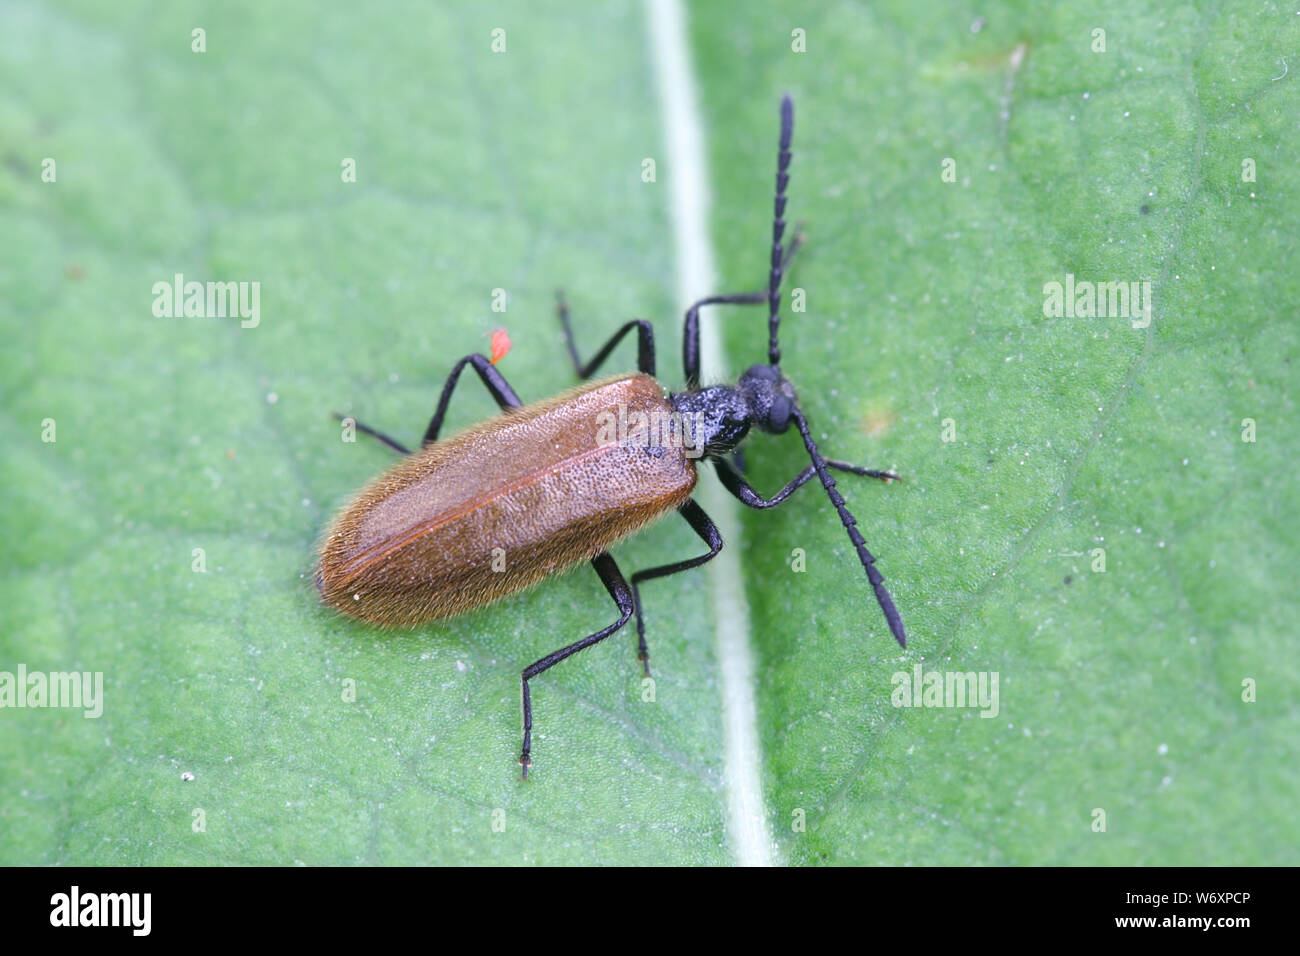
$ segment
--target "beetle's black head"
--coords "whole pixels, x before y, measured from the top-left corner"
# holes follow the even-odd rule
[[[740,378],[738,388],[748,407],[749,416],[753,424],[762,431],[774,434],[784,433],[789,427],[796,402],[796,397],[792,384],[782,374],[778,366],[757,364],[750,367]]]

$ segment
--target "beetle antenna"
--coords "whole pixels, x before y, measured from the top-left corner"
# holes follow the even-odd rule
[[[778,340],[780,289],[783,276],[783,254],[782,241],[785,224],[784,215],[789,174],[788,170],[792,156],[790,149],[793,131],[793,104],[789,94],[784,94],[781,103],[781,129],[776,184],[768,298],[770,310],[769,319],[769,363],[774,366],[779,365],[780,355]]]
[[[855,548],[893,635],[901,647],[906,647],[906,636],[901,618],[885,585],[883,577],[875,566],[875,559],[866,546],[863,538],[857,527],[857,523],[837,489],[836,484],[810,433],[806,420],[797,406],[791,413],[798,428],[815,469]]]

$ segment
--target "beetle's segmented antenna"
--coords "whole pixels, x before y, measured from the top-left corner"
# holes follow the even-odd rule
[[[893,635],[901,647],[906,647],[906,636],[901,618],[885,585],[883,577],[875,566],[875,558],[866,547],[864,539],[856,527],[857,523],[837,489],[835,480],[831,475],[810,434],[806,420],[797,407],[791,414],[801,434],[815,469],[855,548]]]
[[[779,365],[780,355],[778,340],[780,290],[783,274],[783,254],[782,239],[785,226],[784,213],[786,202],[786,190],[789,179],[788,170],[792,156],[790,149],[793,130],[793,102],[787,93],[781,101],[781,129],[776,184],[768,298],[770,307],[769,322],[769,363],[774,366]]]

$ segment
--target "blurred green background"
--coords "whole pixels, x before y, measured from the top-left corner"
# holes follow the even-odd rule
[[[0,864],[732,863],[711,576],[690,572],[643,588],[657,695],[644,702],[632,627],[534,681],[535,778],[518,782],[518,673],[525,664],[613,619],[609,598],[588,569],[452,622],[386,635],[321,609],[310,581],[314,544],[334,509],[393,460],[376,442],[340,443],[334,409],[418,441],[449,366],[504,324],[515,346],[499,367],[526,401],[572,384],[554,313],[554,288],[565,287],[587,353],[634,315],[654,320],[664,383],[681,386],[672,181],[648,8],[639,5],[123,3],[9,1],[0,6],[0,440],[0,671],[103,671],[106,710],[0,709]],[[765,275],[779,94],[792,93],[798,112],[789,214],[809,235],[789,281],[808,301],[783,324],[783,361],[827,455],[903,472],[902,484],[840,480],[910,629],[906,652],[892,642],[832,508],[814,485],[780,509],[746,515],[737,548],[749,605],[767,819],[775,862],[921,864],[1297,864],[1297,507],[1295,422],[1300,16],[1270,4],[906,3],[693,5],[683,52],[693,67],[709,155],[719,287],[694,294],[754,289]],[[154,316],[152,287],[179,272],[187,279],[260,282],[260,322]],[[1154,319],[1045,317],[1043,286],[1070,275],[1094,282],[1151,280]],[[998,673],[1000,712],[891,707],[892,674],[925,671]],[[615,550],[625,573],[700,552],[699,539],[674,519]],[[794,434],[748,443],[749,480],[769,495],[807,461]],[[762,314],[720,311],[732,374],[766,355]],[[454,428],[496,411],[469,378],[451,406]],[[632,368],[630,343],[608,368]]]

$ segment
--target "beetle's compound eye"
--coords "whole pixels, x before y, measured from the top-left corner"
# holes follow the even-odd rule
[[[747,403],[752,421],[763,431],[779,434],[788,429],[793,409],[793,389],[783,377],[778,367],[770,365],[753,365],[740,378],[739,387]]]
[[[777,394],[772,401],[769,411],[765,430],[778,434],[782,433],[788,429],[793,403],[790,398],[782,394]]]

